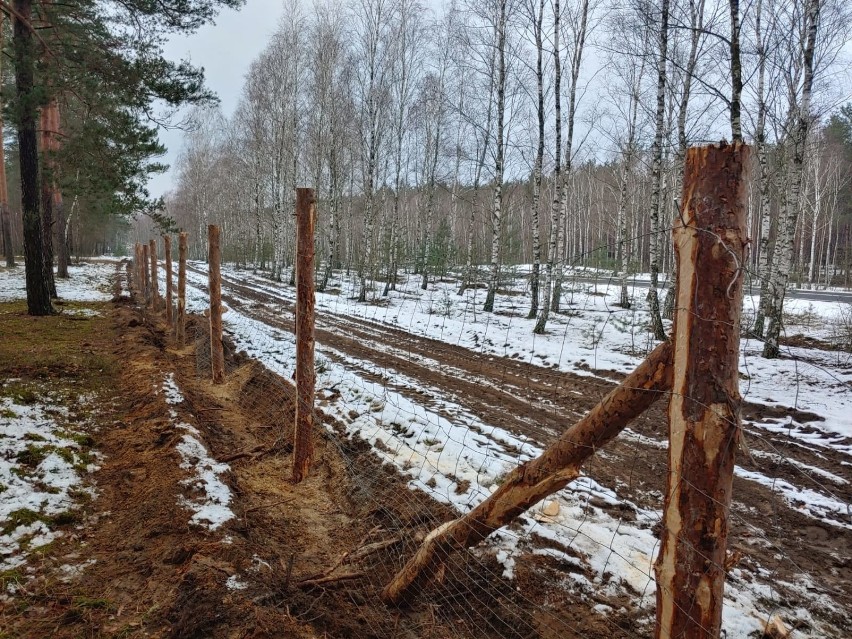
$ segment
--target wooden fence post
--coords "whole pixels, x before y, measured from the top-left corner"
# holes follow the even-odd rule
[[[225,377],[224,362],[222,316],[221,289],[220,256],[220,231],[219,226],[210,224],[208,228],[209,256],[208,260],[209,266],[210,329],[210,341],[212,376],[212,380],[214,384],[224,383]]]
[[[148,268],[149,260],[149,245],[143,242],[142,247],[142,254],[143,258],[141,263],[141,267],[144,285],[143,286],[143,297],[145,305],[150,304],[150,297],[149,266]]]
[[[740,143],[689,148],[686,158],[681,215],[673,229],[678,275],[674,324],[673,384],[669,407],[670,438],[669,467],[660,550],[655,567],[657,582],[656,639],[703,639],[720,636],[728,527],[735,454],[740,434],[739,349],[747,236],[746,222],[748,147]]]
[[[155,239],[151,239],[149,243],[151,278],[151,308],[156,312],[159,308],[158,268],[157,251],[157,244]]]
[[[176,335],[179,346],[184,346],[185,340],[185,310],[186,272],[187,250],[187,232],[179,232],[179,262],[178,285],[177,317],[176,330]]]
[[[537,458],[519,466],[509,473],[498,489],[466,515],[437,528],[428,535],[417,552],[395,576],[382,593],[383,601],[395,605],[410,601],[438,570],[450,554],[478,543],[500,528],[508,524],[531,507],[579,477],[581,467],[599,449],[614,438],[636,417],[640,415],[672,387],[671,367],[672,343],[663,342],[631,373],[584,417],[567,430]]]
[[[143,249],[141,243],[137,243],[136,246],[137,255],[136,270],[136,284],[137,300],[144,304],[145,302],[145,280],[144,273],[148,263],[145,262]]]
[[[171,327],[173,318],[172,316],[173,312],[172,303],[173,305],[173,287],[172,254],[171,237],[168,235],[163,235],[165,259],[166,277],[166,317],[167,325]]]
[[[315,304],[314,281],[314,263],[315,253],[314,240],[316,208],[313,188],[298,188],[296,195],[296,278],[297,296],[295,330],[296,344],[296,366],[295,375],[297,400],[296,404],[293,461],[293,481],[297,484],[308,476],[313,459],[314,403],[315,379],[314,352],[314,310]]]
[[[142,255],[141,244],[137,242],[134,245],[133,284],[131,294],[134,299],[138,301],[139,297],[143,291],[143,283],[141,267]]]

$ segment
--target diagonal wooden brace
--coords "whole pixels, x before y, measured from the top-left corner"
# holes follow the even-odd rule
[[[385,587],[381,597],[387,604],[398,605],[412,600],[452,553],[475,545],[551,494],[563,488],[580,475],[580,468],[600,448],[613,439],[635,418],[643,413],[659,398],[668,394],[672,386],[672,344],[664,341],[644,361],[583,418],[572,426],[537,458],[519,466],[509,474],[498,490],[463,517],[444,524],[431,532],[416,553]]]

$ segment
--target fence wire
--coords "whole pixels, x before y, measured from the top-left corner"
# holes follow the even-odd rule
[[[630,278],[631,308],[617,307],[620,278],[600,271],[568,268],[563,281],[560,313],[552,313],[546,336],[531,335],[527,274],[505,270],[494,313],[481,312],[485,291],[478,279],[460,296],[458,278],[435,279],[422,291],[420,275],[403,272],[388,298],[375,283],[365,304],[355,302],[360,281],[356,272],[337,271],[325,291],[317,295],[317,406],[322,410],[323,463],[339,459],[346,479],[340,485],[352,516],[364,518],[351,537],[334,543],[347,552],[394,540],[365,559],[363,575],[332,595],[320,583],[308,593],[341,604],[341,590],[355,607],[374,600],[431,529],[465,513],[496,490],[509,470],[535,457],[599,400],[655,346],[639,281]],[[423,592],[412,611],[360,616],[364,636],[540,637],[648,637],[653,631],[656,590],[653,568],[662,527],[661,511],[667,470],[666,396],[584,466],[583,476],[473,549],[446,556],[445,571]],[[840,636],[852,623],[852,584],[847,569],[852,532],[850,440],[810,408],[821,399],[828,419],[841,419],[852,376],[841,324],[824,323],[820,340],[802,343],[786,332],[782,340],[783,360],[769,363],[758,355],[761,342],[749,330],[756,307],[747,291],[741,333],[744,445],[739,454],[732,509],[729,562],[717,567],[727,573],[724,627],[728,637],[760,636],[774,618],[805,637]],[[286,271],[278,283],[259,271],[225,267],[222,278],[227,374],[232,375],[252,357],[272,374],[257,377],[246,400],[254,416],[268,426],[282,455],[291,450],[295,395],[289,382],[295,367],[294,293]],[[206,264],[192,263],[188,266],[187,305],[199,379],[210,378],[210,358]],[[308,598],[290,610],[303,622],[325,624],[334,609]],[[785,317],[785,330],[799,321],[819,322],[792,312]],[[306,579],[303,565],[280,568]]]

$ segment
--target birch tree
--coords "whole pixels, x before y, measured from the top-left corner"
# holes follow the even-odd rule
[[[570,31],[572,47],[570,61],[570,83],[568,93],[568,108],[566,120],[566,135],[563,180],[570,176],[573,167],[575,130],[578,98],[578,86],[589,29],[590,0],[579,0],[576,10],[569,13],[570,18],[565,25]],[[566,256],[566,231],[568,190],[564,185],[561,190],[561,201],[558,214],[557,255],[554,264],[552,292],[550,307],[553,312],[559,312],[560,308],[563,269]]]
[[[820,14],[821,0],[806,0],[801,30],[806,34],[801,52],[802,62],[802,73],[801,96],[797,103],[792,82],[788,85],[791,91],[790,100],[795,127],[791,132],[792,165],[790,171],[789,197],[785,201],[779,218],[778,233],[774,250],[772,275],[769,288],[769,302],[766,308],[769,321],[763,352],[764,357],[774,358],[779,356],[779,340],[782,323],[783,302],[789,277],[793,252],[793,235],[799,213],[802,180],[804,172],[805,152],[809,129],[811,124],[811,103],[814,75],[814,62]]]
[[[661,207],[663,145],[665,128],[666,85],[668,53],[669,9],[669,0],[661,0],[657,30],[657,41],[656,62],[657,80],[654,140],[651,151],[651,168],[650,233],[650,285],[648,295],[649,309],[652,331],[656,339],[665,341],[666,335],[663,326],[658,294],[660,265],[661,232],[659,219]]]
[[[503,225],[503,188],[505,149],[506,79],[507,74],[506,63],[506,42],[508,15],[508,0],[496,0],[493,7],[493,32],[496,62],[495,102],[496,106],[495,153],[494,163],[493,192],[491,211],[491,238],[490,271],[486,298],[483,308],[484,312],[493,312],[495,297],[499,282],[500,247]]]
[[[396,9],[390,0],[357,0],[352,10],[354,54],[356,58],[355,78],[357,106],[359,113],[360,155],[364,204],[362,244],[363,254],[359,262],[359,284],[358,301],[363,302],[367,300],[367,278],[372,275],[374,256],[374,230],[376,211],[375,197],[378,181],[380,150],[385,137],[388,105],[388,83],[391,78],[393,21]]]

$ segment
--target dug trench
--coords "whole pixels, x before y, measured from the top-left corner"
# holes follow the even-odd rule
[[[227,383],[214,387],[199,370],[195,344],[204,342],[205,319],[190,318],[187,345],[179,348],[159,315],[141,311],[125,296],[104,307],[94,337],[84,345],[104,373],[91,390],[98,398],[98,414],[90,433],[101,467],[90,477],[96,497],[80,505],[79,518],[51,546],[33,558],[0,604],[2,637],[170,637],[186,639],[208,637],[632,637],[636,612],[626,596],[602,600],[619,612],[604,619],[555,584],[566,577],[552,562],[534,560],[518,568],[513,581],[501,578],[502,568],[489,553],[462,553],[448,563],[442,586],[405,611],[385,607],[379,600],[379,591],[432,527],[453,517],[453,512],[423,493],[410,490],[394,468],[382,464],[364,441],[347,436],[336,416],[318,412],[315,465],[307,481],[297,485],[290,483],[294,389],[290,383],[227,347]],[[230,465],[219,477],[230,488],[233,517],[215,529],[194,522],[187,504],[198,497],[199,487],[178,448],[187,432],[195,432],[216,461]],[[165,388],[171,384],[180,391],[177,401]]]

